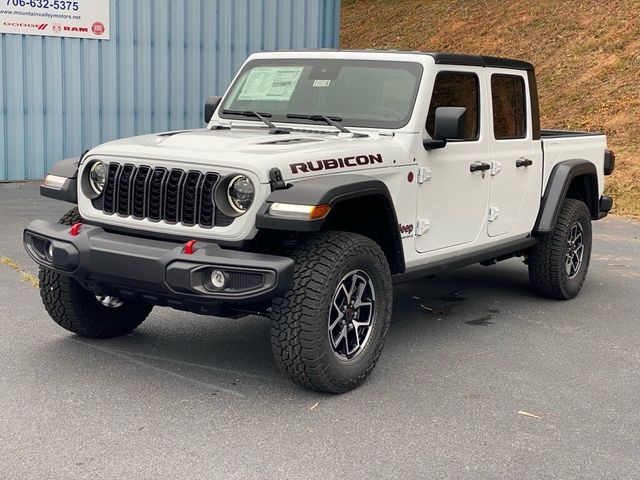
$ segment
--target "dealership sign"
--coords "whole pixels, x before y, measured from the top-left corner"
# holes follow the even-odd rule
[[[0,0],[0,32],[16,34],[99,39],[110,39],[109,22],[109,0]]]

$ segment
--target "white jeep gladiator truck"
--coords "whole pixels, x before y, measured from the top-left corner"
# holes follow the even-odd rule
[[[272,319],[271,342],[276,363],[296,383],[318,391],[343,393],[366,380],[379,358],[391,319],[393,284],[474,263],[489,264],[512,257],[524,257],[533,289],[548,297],[567,300],[578,295],[587,274],[592,243],[591,221],[607,216],[613,200],[603,194],[604,178],[615,166],[603,134],[541,130],[534,66],[522,61],[480,56],[440,53],[320,50],[260,53],[250,56],[223,97],[209,97],[205,107],[206,128],[153,134],[109,142],[53,166],[41,188],[42,194],[77,205],[56,224],[34,219],[24,230],[24,246],[40,267],[40,291],[46,309],[55,322],[74,333],[91,338],[122,336],[136,328],[156,305],[229,318],[261,313]]]

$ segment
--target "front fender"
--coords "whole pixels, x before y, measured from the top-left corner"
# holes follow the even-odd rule
[[[77,177],[79,165],[82,157],[73,157],[57,162],[50,170],[45,178],[44,184],[40,186],[40,194],[42,196],[75,204],[77,204]]]
[[[301,180],[284,189],[272,191],[256,218],[256,225],[258,229],[298,232],[312,232],[327,228],[336,228],[365,234],[379,242],[395,272],[403,272],[405,267],[403,249],[393,200],[385,183],[379,180],[364,175],[354,174],[340,174]],[[327,217],[313,220],[309,220],[275,217],[269,214],[270,205],[275,202],[302,205],[329,205],[332,209]]]
[[[372,195],[381,195],[388,201],[392,208],[395,225],[397,226],[393,204],[388,188],[383,182],[364,175],[354,174],[342,174],[323,177],[316,177],[298,181],[292,184],[288,188],[276,190],[272,192],[259,212],[256,219],[256,227],[260,229],[286,230],[291,231],[309,232],[321,230],[327,219],[303,220],[276,217],[269,215],[269,208],[271,203],[284,203],[302,205],[329,205],[333,208],[340,203],[350,199],[359,198]]]

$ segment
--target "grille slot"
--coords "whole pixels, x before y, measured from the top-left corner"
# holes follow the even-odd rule
[[[167,170],[163,168],[156,168],[151,175],[150,190],[148,201],[149,203],[149,211],[148,215],[151,220],[160,221],[163,217],[162,201],[164,193],[164,184],[167,173]]]
[[[132,209],[131,214],[136,218],[141,219],[145,217],[146,201],[151,169],[147,166],[142,166],[138,168],[133,184],[132,197]]]
[[[165,191],[165,201],[164,205],[165,209],[164,220],[170,223],[177,223],[179,219],[180,202],[181,198],[183,183],[184,172],[181,170],[173,169],[169,174]]]
[[[210,227],[214,225],[216,208],[213,202],[213,190],[219,178],[217,174],[210,173],[205,175],[202,185],[201,205],[200,212],[200,225],[204,227]]]
[[[186,176],[183,189],[182,216],[182,223],[191,226],[196,223],[197,213],[198,188],[202,174],[196,171],[191,171]]]
[[[128,216],[130,211],[130,195],[132,180],[135,170],[133,165],[125,165],[122,169],[119,180],[116,197],[117,201],[117,207],[116,209],[119,215]]]
[[[115,202],[116,188],[118,181],[118,176],[120,169],[120,164],[111,163],[108,168],[107,177],[104,194],[103,207],[104,212],[111,214],[115,212]]]
[[[131,216],[136,219],[148,219],[152,221],[164,221],[168,223],[181,223],[187,226],[198,225],[205,228],[230,225],[234,219],[223,214],[214,204],[213,193],[216,185],[220,178],[219,173],[192,171],[186,172],[180,169],[153,168],[145,165],[137,167],[133,165],[113,162],[108,165],[105,189],[101,203],[94,202],[94,206],[101,209],[108,214],[117,214],[121,216]]]

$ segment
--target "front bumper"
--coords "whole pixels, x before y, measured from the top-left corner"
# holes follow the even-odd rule
[[[214,243],[197,241],[192,255],[185,253],[185,244],[112,233],[98,226],[82,225],[77,235],[71,235],[69,226],[35,220],[24,229],[24,245],[30,256],[39,264],[75,279],[86,288],[98,294],[114,295],[127,300],[139,301],[202,313],[219,312],[224,305],[255,304],[264,303],[288,290],[292,281],[294,262],[291,258],[225,249]],[[221,270],[226,277],[225,287],[216,291],[210,280],[213,269]]]

